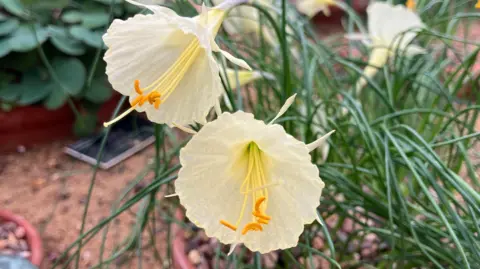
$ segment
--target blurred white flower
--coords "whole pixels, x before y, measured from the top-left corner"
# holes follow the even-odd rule
[[[317,217],[316,209],[320,203],[320,198],[324,183],[320,178],[317,166],[312,164],[309,152],[325,143],[331,132],[312,143],[307,145],[286,133],[282,126],[272,122],[284,113],[294,100],[294,96],[290,98],[270,124],[255,119],[252,114],[239,111],[233,114],[223,113],[216,120],[205,125],[180,152],[180,161],[182,166],[175,184],[175,189],[181,203],[185,207],[187,217],[194,223],[205,230],[207,235],[218,238],[223,243],[236,245],[242,243],[251,250],[266,253],[276,249],[286,249],[296,245],[305,225],[314,221]]]
[[[368,26],[369,36],[355,35],[348,36],[349,38],[362,40],[372,47],[372,50],[369,59],[368,65],[364,71],[364,75],[358,81],[356,87],[359,92],[367,83],[365,77],[372,78],[380,68],[386,64],[390,56],[393,56],[398,50],[408,56],[411,56],[422,53],[426,53],[424,49],[414,44],[410,44],[417,34],[417,31],[424,27],[420,17],[414,12],[401,5],[394,6],[387,3],[376,2],[368,6],[367,10],[368,16]]]
[[[231,0],[210,9],[203,7],[201,14],[193,18],[181,17],[168,8],[154,5],[146,5],[130,0],[126,0],[130,3],[150,9],[154,13],[148,15],[138,14],[126,20],[114,20],[103,39],[108,48],[104,58],[107,64],[106,71],[109,80],[115,90],[130,97],[131,108],[112,121],[103,125],[107,126],[114,123],[135,109],[140,112],[145,111],[149,120],[158,123],[165,123],[171,126],[174,123],[183,125],[195,122],[204,123],[207,114],[217,101],[223,90],[219,76],[219,69],[211,51],[222,53],[227,59],[240,66],[250,69],[247,63],[220,49],[214,40],[228,9],[245,0]]]
[[[313,17],[314,16],[319,12],[323,12],[325,16],[329,16],[330,15],[330,11],[329,6],[335,5],[335,0],[298,0],[296,4],[298,10],[309,17]]]

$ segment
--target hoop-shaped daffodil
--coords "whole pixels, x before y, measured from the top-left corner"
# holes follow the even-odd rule
[[[371,78],[377,73],[378,69],[384,66],[388,61],[389,57],[393,56],[398,50],[408,56],[411,56],[425,52],[424,49],[411,43],[418,33],[416,32],[425,26],[419,17],[416,13],[402,5],[398,5],[394,6],[390,4],[381,2],[376,2],[368,6],[367,10],[368,18],[368,26],[369,36],[355,35],[348,36],[354,39],[361,39],[371,46],[372,50],[370,55],[368,65],[364,70],[364,74],[357,82],[356,88],[359,92],[367,83],[366,77]]]
[[[133,110],[145,111],[150,120],[157,123],[165,123],[169,125],[178,124],[184,125],[196,122],[204,123],[207,114],[217,101],[223,90],[219,75],[219,69],[211,51],[220,52],[229,60],[238,65],[250,69],[245,62],[220,49],[214,41],[215,37],[228,9],[244,0],[234,0],[226,1],[220,5],[210,9],[204,7],[201,14],[193,18],[181,17],[168,8],[152,5],[146,5],[128,0],[130,3],[150,9],[154,13],[148,15],[138,14],[127,20],[114,20],[103,39],[108,48],[104,58],[107,64],[106,71],[108,78],[114,89],[122,94],[130,97],[131,108],[112,121],[103,125],[107,126],[119,120]]]
[[[175,184],[175,189],[181,203],[186,209],[186,215],[194,223],[205,230],[207,235],[218,238],[222,243],[235,245],[241,243],[251,250],[265,253],[278,249],[286,249],[296,245],[305,225],[313,222],[317,217],[316,209],[320,203],[320,198],[324,184],[320,178],[317,166],[311,163],[310,151],[324,143],[332,132],[307,145],[286,133],[282,126],[272,122],[283,114],[295,97],[291,97],[270,124],[266,124],[262,121],[254,119],[254,115],[241,111],[233,113],[223,113],[215,120],[205,125],[180,152],[180,161],[182,166]]]

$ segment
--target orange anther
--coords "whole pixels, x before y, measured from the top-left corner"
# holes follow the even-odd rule
[[[407,8],[413,11],[415,10],[416,6],[415,0],[407,0],[406,5]]]
[[[263,214],[257,211],[255,211],[251,213],[256,217],[266,220],[271,220],[271,217]]]
[[[156,98],[158,99],[155,99],[154,105],[155,109],[158,109],[161,103],[161,102],[160,98]]]
[[[142,98],[139,103],[139,106],[141,106],[148,100],[148,96],[142,96]]]
[[[135,80],[134,83],[134,87],[136,92],[140,95],[144,94],[143,93],[141,89],[140,88],[140,84],[139,80]]]
[[[225,226],[229,228],[234,231],[238,230],[237,229],[237,227],[232,224],[231,224],[228,222],[224,220],[220,220],[220,223]]]
[[[161,96],[160,93],[156,92],[158,91],[154,91],[148,94],[148,100],[150,104],[153,104],[157,98],[159,98]]]
[[[257,222],[263,224],[267,224],[270,222],[267,220],[265,220],[261,218],[257,218]]]
[[[140,95],[138,96],[130,103],[132,107],[136,106],[140,101],[141,103],[141,101],[143,97],[143,96]]]
[[[253,222],[246,224],[242,231],[242,235],[244,235],[249,231],[263,231],[263,229],[261,225],[257,223]]]
[[[255,204],[255,211],[260,212],[261,212],[260,207],[260,205],[267,199],[263,196],[259,198],[258,198]]]

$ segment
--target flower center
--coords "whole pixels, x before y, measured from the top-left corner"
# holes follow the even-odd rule
[[[131,108],[126,111],[113,120],[103,124],[106,127],[120,120],[134,110],[137,106],[141,106],[147,101],[157,109],[170,95],[175,89],[193,64],[201,51],[201,47],[198,38],[195,37],[189,44],[172,66],[157,79],[145,88],[141,89],[139,80],[134,80],[134,87],[135,91],[138,95],[136,97],[131,103]]]
[[[268,187],[274,185],[272,182],[271,184],[266,176],[265,165],[265,156],[258,146],[255,142],[250,142],[247,146],[245,154],[248,160],[247,172],[240,188],[240,194],[244,196],[242,207],[238,218],[234,225],[225,220],[220,220],[220,223],[234,231],[236,231],[238,226],[243,218],[246,208],[247,201],[250,195],[252,199],[252,221],[246,224],[242,230],[242,235],[244,235],[250,231],[263,231],[262,225],[268,224],[272,217],[266,215],[268,195]]]

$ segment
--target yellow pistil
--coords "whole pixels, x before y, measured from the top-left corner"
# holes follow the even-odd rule
[[[412,11],[415,11],[416,7],[416,5],[415,0],[407,0],[406,5],[407,8]]]
[[[199,39],[193,36],[192,40],[174,63],[170,66],[166,72],[162,74],[159,78],[143,89],[140,88],[140,80],[134,80],[134,86],[135,92],[139,95],[131,103],[132,107],[111,121],[103,124],[107,127],[115,123],[130,113],[138,106],[142,106],[147,101],[157,109],[171,94],[177,87],[195,61],[202,50]]]
[[[261,225],[255,222],[251,222],[251,223],[246,224],[242,231],[242,235],[245,235],[247,232],[252,231],[263,231],[263,229]]]
[[[244,196],[241,211],[235,225],[231,224],[224,220],[220,220],[220,223],[233,230],[232,227],[238,227],[245,213],[247,201],[249,196],[252,195],[253,212],[252,213],[252,222],[246,224],[242,231],[242,235],[244,235],[249,231],[263,231],[262,224],[267,225],[272,218],[264,213],[267,207],[268,196],[268,192],[267,188],[270,186],[275,185],[268,182],[265,171],[265,163],[263,153],[256,143],[252,142],[247,145],[245,156],[247,159],[247,172],[240,188],[240,194]]]
[[[234,231],[238,230],[237,229],[237,227],[230,223],[224,220],[220,220],[220,223],[225,226],[229,228]]]

